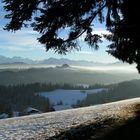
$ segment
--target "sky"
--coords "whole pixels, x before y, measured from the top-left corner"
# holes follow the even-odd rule
[[[81,38],[80,36],[79,40],[78,40],[81,47],[81,51],[73,51],[69,53],[66,55],[60,55],[51,50],[47,52],[45,51],[45,47],[37,41],[37,37],[39,37],[39,34],[31,29],[32,28],[25,28],[21,30],[14,33],[3,30],[3,29],[7,22],[8,24],[8,20],[4,18],[4,16],[6,13],[3,9],[3,5],[0,0],[0,55],[7,56],[5,57],[10,57],[19,56],[25,58],[29,58],[35,60],[40,60],[47,59],[51,57],[58,58],[65,58],[75,60],[86,60],[90,61],[108,63],[112,63],[118,61],[118,60],[113,57],[106,52],[107,48],[108,41],[102,41],[104,42],[100,44],[100,47],[98,51],[96,51],[92,49],[86,44],[84,43],[83,38],[84,34]],[[96,23],[96,26],[95,33],[100,33],[98,34],[105,33],[106,33],[104,26],[98,23]]]

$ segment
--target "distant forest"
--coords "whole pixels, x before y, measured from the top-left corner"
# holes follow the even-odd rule
[[[101,93],[89,94],[88,94],[86,99],[83,101],[78,101],[77,104],[73,105],[73,107],[80,107],[93,105],[107,103],[111,102],[118,101],[122,100],[127,99],[138,97],[140,97],[140,80],[131,80],[133,81],[128,81],[117,84],[109,85],[105,87],[108,87],[108,90],[100,92]]]
[[[63,85],[54,84],[48,83],[50,84],[43,83],[45,84],[39,83],[34,83],[32,84],[25,84],[9,86],[0,86],[0,113],[5,113],[10,114],[14,111],[17,111],[22,112],[25,108],[30,107],[36,108],[37,109],[43,112],[46,112],[53,111],[53,109],[51,105],[50,104],[49,99],[47,99],[44,97],[37,95],[36,93],[43,91],[51,91],[57,89],[87,89],[82,86],[83,85],[75,86],[68,84],[61,84]],[[96,84],[93,86],[89,86],[89,89],[98,88],[103,87],[103,85]]]
[[[93,105],[100,104],[127,99],[131,98],[140,97],[140,80],[131,80],[133,81],[128,81],[117,84],[107,85],[93,84],[93,86],[89,86],[88,88],[84,88],[82,85],[78,86],[67,84],[54,84],[48,83],[50,84],[44,83],[45,84],[39,83],[28,84],[14,85],[5,86],[1,85],[0,88],[0,114],[2,113],[6,113],[10,116],[14,110],[15,111],[22,112],[25,108],[30,107],[36,108],[42,112],[47,112],[54,111],[54,110],[48,99],[42,96],[39,96],[37,93],[45,91],[52,91],[58,89],[66,89],[68,90],[73,89],[77,89],[83,91],[87,89],[107,88],[108,90],[103,91],[99,93],[89,94],[87,94],[87,96],[85,100],[81,101],[77,101],[77,103],[73,105],[74,108],[88,106]]]

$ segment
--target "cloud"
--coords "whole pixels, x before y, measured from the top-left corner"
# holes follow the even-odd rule
[[[4,50],[13,51],[21,51],[19,52],[23,51],[27,50],[27,49],[15,46],[6,46],[6,45],[3,47],[0,46],[0,49]]]
[[[82,54],[93,54],[93,52],[91,51],[79,51],[75,53]]]
[[[44,46],[40,44],[37,40],[37,36],[38,36],[37,32],[30,30],[25,30],[17,31],[16,33],[12,33],[5,31],[1,30],[0,39],[0,48],[3,49],[11,50],[15,51],[14,50],[24,51],[31,49],[29,50],[38,49],[36,48],[42,49],[43,47]]]
[[[20,46],[20,47],[15,45],[11,45],[10,43],[10,45],[4,44],[5,45],[0,45],[0,50],[5,50],[13,52],[14,51],[23,52],[32,51],[36,51],[41,50],[45,51],[45,47],[37,46]]]

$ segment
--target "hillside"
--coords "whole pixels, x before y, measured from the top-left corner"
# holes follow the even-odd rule
[[[86,99],[81,102],[78,102],[75,106],[75,107],[86,106],[92,105],[99,104],[107,103],[121,100],[133,98],[140,97],[140,80],[133,80],[129,81],[121,82],[121,83],[108,86],[108,90],[93,94],[89,94]]]
[[[136,98],[134,99],[121,101],[119,102],[115,102],[107,104],[88,107],[85,108],[75,109],[50,113],[46,113],[44,114],[27,116],[15,118],[10,119],[0,120],[0,127],[1,125],[0,134],[0,139],[14,139],[19,140],[23,139],[25,140],[29,139],[42,140],[50,140],[54,139],[65,140],[65,139],[72,140],[78,139],[91,140],[96,140],[100,138],[102,140],[105,138],[112,139],[113,135],[117,133],[117,139],[126,138],[127,134],[131,140],[136,138],[136,136],[140,136],[139,132],[140,128],[139,122],[138,120],[140,108],[140,98]],[[137,128],[136,126],[133,130],[133,125],[137,124]],[[123,134],[119,131],[122,130]],[[124,128],[128,126],[125,130]]]
[[[22,69],[8,70],[4,70],[0,72],[0,79],[4,79],[2,80],[0,80],[0,85],[19,84],[35,83],[36,82],[45,83],[43,82],[50,83],[60,83],[79,84],[87,84],[92,85],[97,83],[102,84],[107,84],[118,83],[123,81],[135,79],[139,78],[139,75],[135,73],[118,72],[110,71],[89,70],[86,70],[78,68],[71,67],[65,68],[55,68],[52,67],[48,68],[38,68]]]

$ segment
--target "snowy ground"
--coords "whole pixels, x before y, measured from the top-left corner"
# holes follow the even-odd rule
[[[85,99],[86,98],[88,94],[92,94],[100,92],[104,90],[108,90],[104,88],[99,88],[101,89],[84,90],[66,90],[60,89],[48,92],[42,92],[38,94],[40,95],[48,98],[50,102],[53,106],[56,111],[60,110],[69,109],[73,107],[71,106],[77,103],[77,101],[81,101]]]
[[[36,140],[43,140],[48,139],[53,136],[60,134],[60,133],[83,124],[88,124],[99,121],[101,123],[103,119],[110,118],[114,118],[118,119],[123,118],[127,119],[134,116],[135,112],[133,108],[136,104],[140,104],[140,98],[134,98],[136,99],[131,99],[118,102],[111,103],[102,105],[98,105],[84,108],[67,110],[63,111],[59,111],[35,115],[20,117],[2,120],[0,120],[0,140],[27,140],[25,139],[31,140],[29,139]]]

